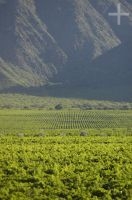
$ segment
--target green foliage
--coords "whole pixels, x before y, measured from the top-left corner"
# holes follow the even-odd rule
[[[83,137],[77,136],[67,137],[44,137],[43,139],[40,137],[25,137],[21,138],[16,136],[1,136],[0,141],[0,199],[45,199],[77,199],[84,200],[89,199],[112,200],[114,199],[131,200],[132,183],[131,164],[132,157],[131,150],[132,137],[99,137]]]
[[[53,111],[35,110],[1,110],[0,113],[0,199],[15,199],[13,200],[22,199],[66,199],[70,200],[75,199],[85,200],[88,199],[111,200],[116,199],[131,200],[132,194],[131,195],[132,187],[131,163],[132,157],[131,151],[132,137],[132,111],[119,110],[111,111],[92,110],[88,111],[74,110]]]

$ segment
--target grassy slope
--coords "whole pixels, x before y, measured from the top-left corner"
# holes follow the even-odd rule
[[[52,97],[48,97],[45,95],[44,97],[28,95],[18,94],[0,94],[0,107],[1,109],[5,108],[20,109],[54,109],[57,104],[62,104],[63,108],[66,109],[132,109],[132,103],[122,102],[106,101],[88,100],[83,99],[79,98],[64,98]]]

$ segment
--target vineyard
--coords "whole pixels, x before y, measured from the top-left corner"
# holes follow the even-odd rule
[[[1,136],[0,141],[0,199],[3,200],[28,200],[32,199],[39,200],[84,200],[98,199],[103,200],[117,200],[121,199],[126,200],[131,200],[132,194],[132,156],[131,152],[132,138],[130,137],[90,137],[68,136],[64,138],[62,137],[44,137],[43,139],[39,137],[27,137],[21,138],[9,136]]]
[[[0,113],[0,200],[58,200],[132,200],[132,115],[132,111],[118,110],[113,111],[93,110],[89,111],[73,110],[50,111],[38,110],[1,110]]]
[[[8,132],[12,133],[17,132],[30,132],[30,130],[35,132],[46,130],[65,129],[92,129],[113,128],[132,128],[132,110],[126,111],[101,111],[97,110],[87,111],[76,110],[66,111],[68,110],[60,111],[49,111],[27,110],[1,110],[0,113],[0,130],[1,134],[3,132],[7,133]]]

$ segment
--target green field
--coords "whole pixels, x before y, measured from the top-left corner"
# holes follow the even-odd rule
[[[58,130],[64,129],[68,130],[73,129],[82,129],[80,130],[88,129],[92,129],[113,128],[132,128],[132,112],[131,110],[127,111],[101,111],[97,110],[87,111],[75,110],[69,111],[65,110],[61,111],[49,111],[27,110],[29,111],[23,110],[1,110],[0,113],[0,132],[20,133],[33,132],[45,132],[45,130],[53,130],[60,129]]]
[[[132,110],[78,110],[80,109],[54,111],[56,110],[0,110],[0,200],[28,200],[32,199],[39,200],[110,200],[132,200],[132,114]],[[84,137],[81,136],[81,133],[85,133]]]
[[[132,144],[132,137],[128,136],[120,137],[113,136],[109,137],[92,136],[88,137],[70,136],[62,137],[58,136],[54,137],[25,137],[21,138],[14,136],[1,136],[0,141],[0,199],[5,200],[28,200],[32,199],[39,200],[89,200],[93,199],[108,200],[117,200],[121,199],[126,200],[131,200],[132,194],[132,156],[131,152]]]

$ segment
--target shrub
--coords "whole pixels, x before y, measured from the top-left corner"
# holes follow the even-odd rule
[[[64,108],[63,107],[62,104],[57,104],[55,107],[56,110],[60,110]]]

